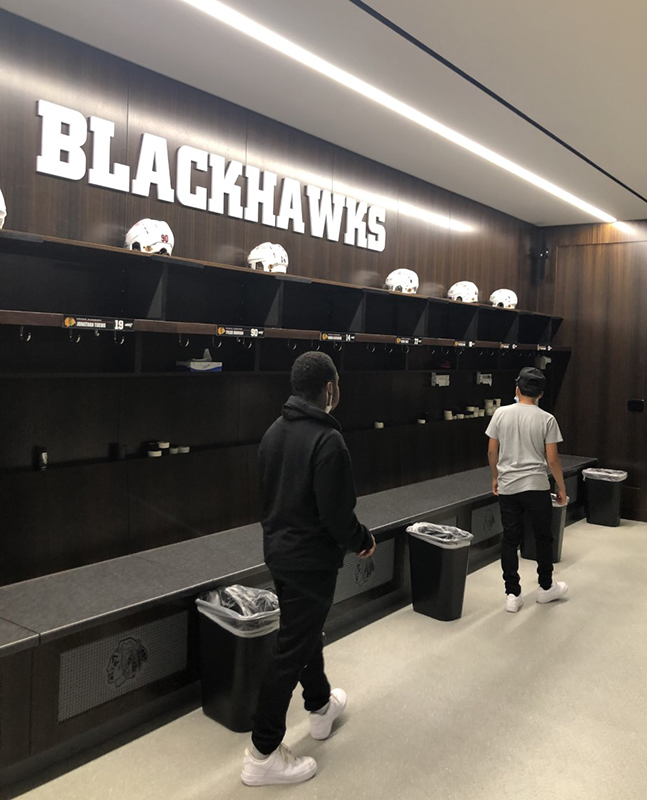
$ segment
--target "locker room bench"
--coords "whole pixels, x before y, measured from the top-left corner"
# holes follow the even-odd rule
[[[197,671],[194,597],[217,585],[237,582],[260,585],[269,577],[263,562],[261,529],[259,523],[0,588],[0,781],[14,779],[29,762],[30,769],[55,761],[134,724],[162,707],[164,699],[196,683]],[[423,519],[454,522],[475,532],[474,544],[497,539],[496,502],[492,496],[489,468],[479,468],[358,498],[358,517],[375,533],[378,544],[373,573],[359,575],[352,560],[341,573],[336,603],[351,602],[359,595],[392,586],[396,546],[407,523]],[[595,463],[596,459],[562,456],[564,471],[574,491],[582,469]]]

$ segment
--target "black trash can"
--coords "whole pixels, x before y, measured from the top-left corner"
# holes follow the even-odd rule
[[[556,495],[551,495],[553,508],[552,513],[553,555],[553,563],[557,563],[561,562],[564,532],[569,499],[567,498],[566,503],[560,506],[556,500]],[[524,517],[524,533],[521,548],[521,556],[525,559],[536,560],[536,541],[530,520],[527,514]]]
[[[461,618],[469,555],[469,546],[473,535],[454,527],[435,525],[428,523],[418,523],[408,528],[412,599],[414,611],[441,621],[449,621]]]
[[[627,478],[627,471],[591,468],[583,470],[586,489],[586,517],[588,523],[610,527],[616,527],[620,525],[620,512],[622,484]]]
[[[276,603],[274,610],[241,617],[238,621],[221,608],[214,608],[210,600],[198,599],[199,617],[200,661],[203,712],[209,717],[235,732],[246,732],[251,730],[263,675],[276,640],[279,619],[278,600],[274,594],[265,590],[247,589],[247,592],[262,592],[273,597]],[[248,587],[226,587],[230,589]]]

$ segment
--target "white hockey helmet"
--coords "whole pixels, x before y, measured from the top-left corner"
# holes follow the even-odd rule
[[[386,279],[384,288],[388,289],[389,291],[416,294],[419,287],[419,279],[417,273],[411,270],[402,268],[394,271],[389,274]]]
[[[0,229],[2,229],[4,225],[5,217],[6,219],[7,211],[5,202],[1,189],[0,192]]]
[[[477,303],[479,298],[478,287],[473,283],[469,281],[462,281],[452,285],[447,294],[448,298],[455,301],[461,301],[467,303]]]
[[[146,218],[136,223],[127,233],[125,239],[125,248],[132,250],[137,250],[146,253],[155,253],[171,255],[174,244],[174,236],[169,226],[166,222]]]
[[[286,273],[289,261],[287,252],[281,245],[265,242],[252,249],[248,257],[249,266],[253,269],[258,269],[260,265],[264,272],[281,273]]]
[[[508,289],[499,289],[492,293],[490,297],[490,303],[494,306],[510,309],[516,308],[518,301],[516,293]]]

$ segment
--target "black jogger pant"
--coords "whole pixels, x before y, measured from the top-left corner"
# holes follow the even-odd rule
[[[520,595],[521,590],[519,573],[518,550],[521,544],[523,535],[523,518],[524,512],[528,514],[536,542],[538,584],[544,589],[549,589],[552,584],[553,563],[552,558],[553,535],[552,530],[552,506],[550,490],[544,491],[528,491],[510,495],[499,495],[503,528],[502,555],[501,559],[506,594]]]
[[[252,741],[257,750],[264,754],[272,753],[282,742],[286,728],[286,716],[292,695],[299,681],[302,685],[305,708],[309,711],[317,711],[329,702],[331,688],[324,670],[322,632],[334,595],[337,575],[335,571],[312,571],[272,572],[281,610],[280,625],[276,644],[263,679],[252,734]]]

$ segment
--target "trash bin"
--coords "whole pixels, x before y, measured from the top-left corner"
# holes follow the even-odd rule
[[[236,585],[215,589],[195,601],[199,611],[200,662],[203,712],[232,731],[241,732],[250,731],[264,672],[276,638],[280,615],[278,599],[273,592]]]
[[[586,483],[586,514],[588,523],[612,527],[620,526],[620,508],[622,483],[628,476],[627,471],[604,469],[590,468],[583,470],[583,476]]]
[[[462,610],[469,555],[469,545],[474,535],[458,528],[422,522],[408,526],[412,597],[414,611],[439,620],[448,621],[460,618]]]
[[[555,493],[551,494],[552,504],[553,561],[553,563],[557,563],[561,562],[563,540],[567,511],[570,498],[567,497],[564,505],[558,505]],[[524,518],[524,533],[521,546],[521,556],[525,559],[536,560],[536,542],[529,516],[525,513]]]

